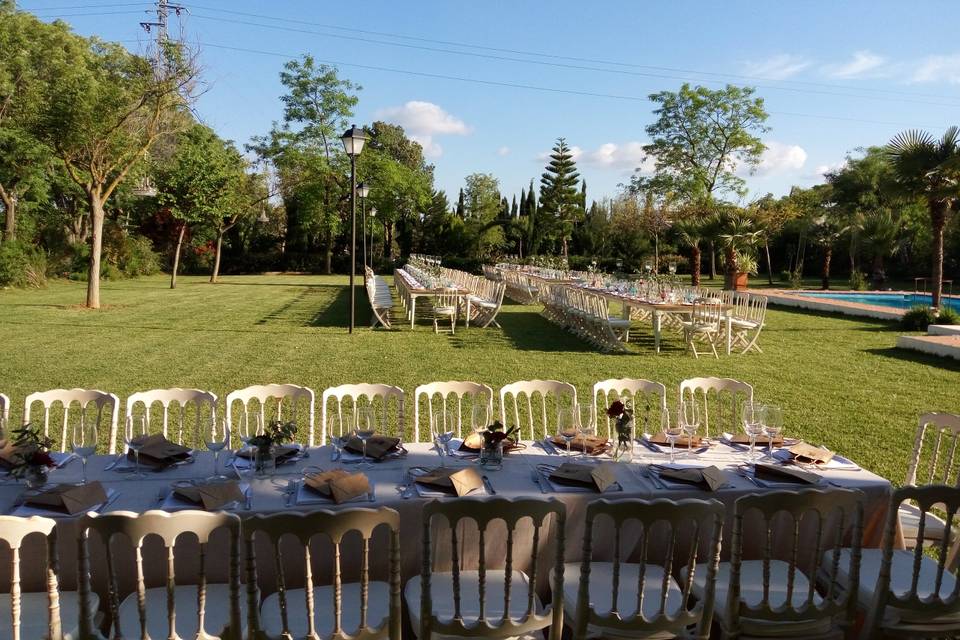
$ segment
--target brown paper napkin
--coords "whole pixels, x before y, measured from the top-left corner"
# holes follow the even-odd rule
[[[591,435],[587,436],[579,435],[570,442],[571,451],[582,451],[589,455],[599,455],[607,452],[610,447],[610,441],[606,438]],[[550,441],[557,447],[565,451],[567,445],[565,440],[559,436],[554,436]]]
[[[63,484],[55,486],[39,494],[25,497],[24,503],[32,505],[64,510],[68,515],[74,515],[106,501],[107,495],[100,482],[95,481],[84,485],[69,485]]]
[[[560,484],[566,484],[578,486],[588,486],[594,488],[601,493],[616,482],[613,466],[608,464],[582,464],[566,462],[551,473],[550,480]]]
[[[735,434],[734,434],[730,441],[737,444],[750,445],[750,439],[747,434],[740,432]],[[784,439],[782,435],[779,435],[772,439],[774,447],[782,447],[784,443]],[[767,444],[770,440],[764,435],[758,435],[755,440],[758,445],[763,444]]]
[[[819,484],[822,478],[817,474],[805,471],[796,467],[761,463],[754,464],[754,474],[756,478],[763,480],[769,480],[775,482],[791,482],[807,484]]]
[[[703,443],[701,436],[693,436],[692,442],[686,435],[682,435],[676,438],[675,446],[681,448],[699,448]],[[654,435],[648,440],[654,444],[669,447],[670,442],[665,433],[661,432]]]
[[[206,510],[216,510],[228,504],[242,500],[244,496],[236,482],[218,482],[185,486],[178,486],[174,490],[177,495],[189,501],[200,505]]]
[[[190,457],[190,449],[181,445],[171,442],[160,434],[143,437],[139,455],[139,461],[141,465],[158,469],[163,469]],[[129,450],[127,458],[132,461],[136,459],[135,451]]]
[[[436,468],[423,475],[419,476],[414,479],[416,483],[438,488],[443,491],[452,495],[463,496],[475,490],[483,487],[483,480],[479,473],[472,467],[467,467],[462,469],[450,468]]]
[[[363,473],[350,473],[341,469],[337,469],[309,475],[304,478],[305,485],[313,491],[333,500],[338,505],[370,492],[370,485],[368,477]]]
[[[830,461],[834,457],[834,453],[824,448],[814,446],[804,442],[799,442],[788,449],[789,453],[799,462],[818,464],[824,464]]]
[[[401,442],[399,438],[375,435],[367,441],[366,452],[367,457],[376,460],[381,460],[386,456],[396,451]],[[363,443],[358,437],[353,437],[348,442],[344,448],[354,453],[359,454],[363,454]]]
[[[464,438],[463,442],[458,449],[460,451],[477,453],[481,451],[483,444],[483,436],[478,433],[472,433]],[[502,441],[504,453],[522,448],[513,438],[506,438]]]
[[[701,486],[711,491],[715,491],[726,485],[726,479],[722,471],[715,466],[700,468],[680,468],[660,467],[658,473],[661,478],[693,484]]]

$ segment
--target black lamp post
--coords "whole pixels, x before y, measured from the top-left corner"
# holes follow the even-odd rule
[[[350,292],[350,310],[349,333],[352,333],[355,325],[355,292],[354,283],[356,262],[355,258],[356,244],[356,197],[357,193],[356,182],[356,159],[361,152],[367,137],[363,129],[352,125],[341,137],[345,152],[351,159],[351,218],[352,222],[351,233],[351,269],[349,282]]]
[[[363,261],[365,270],[368,264],[368,255],[366,229],[367,229],[366,218],[366,212],[365,203],[366,199],[369,194],[369,186],[364,182],[360,182],[357,186],[357,195],[361,198],[362,210],[361,224],[362,232],[363,254]],[[372,264],[372,257],[371,255],[370,263]]]
[[[371,221],[369,232],[370,236],[370,258],[372,263],[374,248],[374,223],[377,212],[376,207],[371,207],[370,213]]]

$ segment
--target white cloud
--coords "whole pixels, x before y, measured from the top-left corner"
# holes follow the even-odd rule
[[[449,113],[439,106],[433,103],[424,101],[409,101],[402,105],[384,108],[377,111],[374,117],[402,126],[412,139],[418,142],[423,146],[425,155],[432,157],[439,157],[443,151],[439,143],[434,141],[434,137],[440,135],[468,135],[472,130],[465,122]]]
[[[755,175],[764,176],[793,172],[802,168],[807,161],[807,153],[801,146],[787,144],[776,141],[765,141],[767,148],[763,153],[760,162],[755,171]],[[747,168],[740,172],[745,173]]]
[[[633,173],[638,167],[647,172],[652,171],[655,163],[652,159],[644,160],[643,143],[635,140],[620,144],[607,142],[592,150],[585,150],[576,146],[570,147],[572,157],[581,164],[618,171],[628,175]],[[541,162],[549,161],[550,151],[538,153],[537,160]]]
[[[960,53],[950,55],[931,55],[922,59],[910,78],[912,82],[922,83],[935,82],[946,82],[952,84],[960,84]]]
[[[511,149],[507,146],[502,146],[497,149],[497,155],[503,157],[508,155],[511,153]]]
[[[865,76],[869,74],[875,75],[879,68],[888,62],[885,57],[871,52],[867,50],[855,51],[850,60],[842,63],[826,65],[823,68],[824,73],[829,77],[836,79],[851,79]]]
[[[817,165],[814,169],[810,177],[813,179],[821,180],[825,178],[826,174],[835,172],[842,169],[847,165],[846,160],[842,160],[834,163]]]
[[[779,54],[763,61],[749,61],[744,64],[745,73],[751,76],[755,76],[773,80],[783,80],[796,75],[811,66],[811,62],[800,56],[788,54]]]

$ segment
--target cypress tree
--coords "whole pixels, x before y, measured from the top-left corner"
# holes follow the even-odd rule
[[[581,196],[577,189],[580,176],[570,150],[564,138],[560,137],[552,149],[550,160],[541,178],[541,190],[540,204],[545,218],[549,218],[556,230],[556,234],[562,245],[563,255],[566,260],[569,256],[569,243],[575,222],[582,217]]]
[[[463,219],[465,218],[465,198],[463,189],[461,188],[459,192],[458,200],[455,213],[458,218]]]
[[[518,206],[516,194],[513,194],[512,201],[510,209],[510,218],[512,219],[518,217],[519,213],[518,210]]]
[[[519,202],[519,206],[518,215],[521,217],[528,215],[526,193],[522,187]]]

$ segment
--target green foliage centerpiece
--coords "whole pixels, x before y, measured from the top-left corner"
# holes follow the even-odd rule
[[[506,430],[503,424],[498,421],[496,421],[480,433],[483,439],[480,454],[479,462],[485,469],[492,470],[499,470],[502,466],[504,446],[510,437],[518,431],[516,427]]]
[[[276,456],[276,450],[279,445],[292,441],[296,434],[297,428],[295,421],[282,422],[277,419],[265,425],[263,432],[249,439],[248,444],[255,449],[253,453],[255,471],[260,474],[267,473],[274,464]]]
[[[55,467],[56,463],[50,453],[50,449],[54,441],[41,432],[40,428],[28,424],[12,432],[14,436],[12,443],[6,445],[13,450],[7,459],[10,466],[9,474],[18,479],[23,478],[29,487],[37,487],[46,484],[48,476],[49,469]]]

